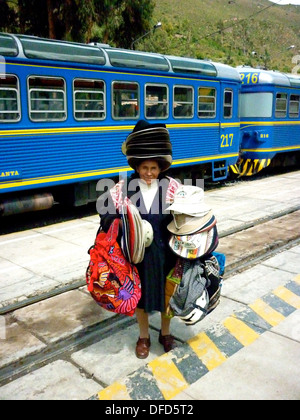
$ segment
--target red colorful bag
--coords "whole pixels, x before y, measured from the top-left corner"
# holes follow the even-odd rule
[[[90,260],[86,273],[86,278],[88,289],[95,301],[102,307],[109,311],[130,316],[134,314],[138,303],[141,297],[141,288],[139,275],[136,267],[128,262],[125,258],[117,240],[119,229],[120,220],[115,218],[107,234],[103,232],[99,233],[96,238],[95,243],[89,250]]]

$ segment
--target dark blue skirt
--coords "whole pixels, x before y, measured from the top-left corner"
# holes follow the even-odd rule
[[[154,234],[154,239],[150,247],[145,249],[145,255],[143,261],[136,266],[139,273],[141,282],[142,296],[137,308],[143,309],[148,313],[155,311],[165,312],[165,285],[167,276],[176,263],[176,256],[171,250],[168,245],[170,234],[167,229],[167,226],[173,218],[169,215],[153,214],[145,214],[141,217],[147,220],[152,226]]]

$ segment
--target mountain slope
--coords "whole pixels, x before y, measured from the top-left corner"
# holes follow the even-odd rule
[[[295,56],[300,54],[300,6],[279,6],[267,0],[156,0],[154,15],[154,22],[162,21],[162,27],[136,44],[136,49],[160,52],[160,53],[210,59],[232,65],[244,65],[260,66],[287,72],[292,72],[296,62]],[[290,48],[293,44],[295,48]]]

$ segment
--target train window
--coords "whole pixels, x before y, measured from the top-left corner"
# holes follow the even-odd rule
[[[73,84],[74,106],[74,113],[75,119],[80,121],[87,120],[101,120],[105,119],[106,115],[105,110],[106,109],[105,102],[105,86],[103,80],[83,79],[75,79]]]
[[[174,86],[174,90],[173,111],[174,118],[193,118],[194,100],[194,91],[193,87],[178,86]]]
[[[168,101],[169,103],[168,87],[167,85],[157,84],[145,84],[145,116],[150,119],[154,118],[159,119],[166,119],[168,116]]]
[[[276,102],[275,117],[280,118],[282,118],[286,117],[287,113],[287,94],[285,93],[277,93],[276,98]]]
[[[257,93],[244,93],[240,95],[239,99],[239,111],[240,117],[245,118],[272,118],[273,97],[273,93],[267,92]]]
[[[139,85],[135,82],[116,81],[112,83],[113,97],[113,118],[118,119],[138,119],[139,115]]]
[[[26,57],[35,59],[54,60],[77,62],[91,64],[104,65],[105,62],[104,52],[95,46],[85,45],[69,42],[63,42],[55,40],[38,39],[30,36],[19,35],[18,37],[22,44],[24,51]]]
[[[43,121],[63,121],[67,119],[66,102],[66,90],[64,78],[57,78],[37,76],[30,76],[28,79],[29,101],[29,114],[32,121],[40,122]]]
[[[233,93],[232,89],[226,89],[225,88],[224,93],[223,113],[224,118],[232,118],[233,114]]]
[[[16,122],[20,120],[21,116],[20,101],[20,97],[19,82],[17,76],[5,74],[7,75],[0,77],[0,122]]]
[[[300,101],[300,95],[296,95],[292,94],[291,96],[290,94],[289,112],[289,117],[292,118],[297,118],[299,117]]]
[[[217,76],[217,71],[215,67],[212,63],[194,59],[177,57],[171,56],[167,56],[171,64],[172,68],[175,73],[189,73],[206,75],[213,76],[213,77]]]
[[[10,35],[6,34],[0,34],[0,55],[5,56],[17,56],[18,54],[18,48],[15,40]]]
[[[120,67],[143,68],[162,71],[169,71],[169,65],[167,61],[164,57],[157,54],[151,54],[144,52],[129,51],[125,51],[115,50],[110,48],[105,50],[109,57],[110,62],[112,66]]]
[[[0,78],[0,122],[15,122],[19,121],[21,116],[20,105],[20,100],[19,83],[17,77],[12,75],[5,75]]]
[[[216,90],[215,88],[205,87],[199,87],[198,90],[198,114],[199,118],[214,118],[216,115]]]

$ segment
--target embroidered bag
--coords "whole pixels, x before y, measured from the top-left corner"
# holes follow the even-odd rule
[[[86,271],[86,278],[88,289],[94,299],[100,306],[109,311],[130,316],[133,316],[138,303],[141,297],[141,288],[139,275],[135,266],[127,261],[117,241],[120,219],[115,219],[111,225],[108,233],[100,232],[97,236],[94,245],[89,249],[90,261]]]

